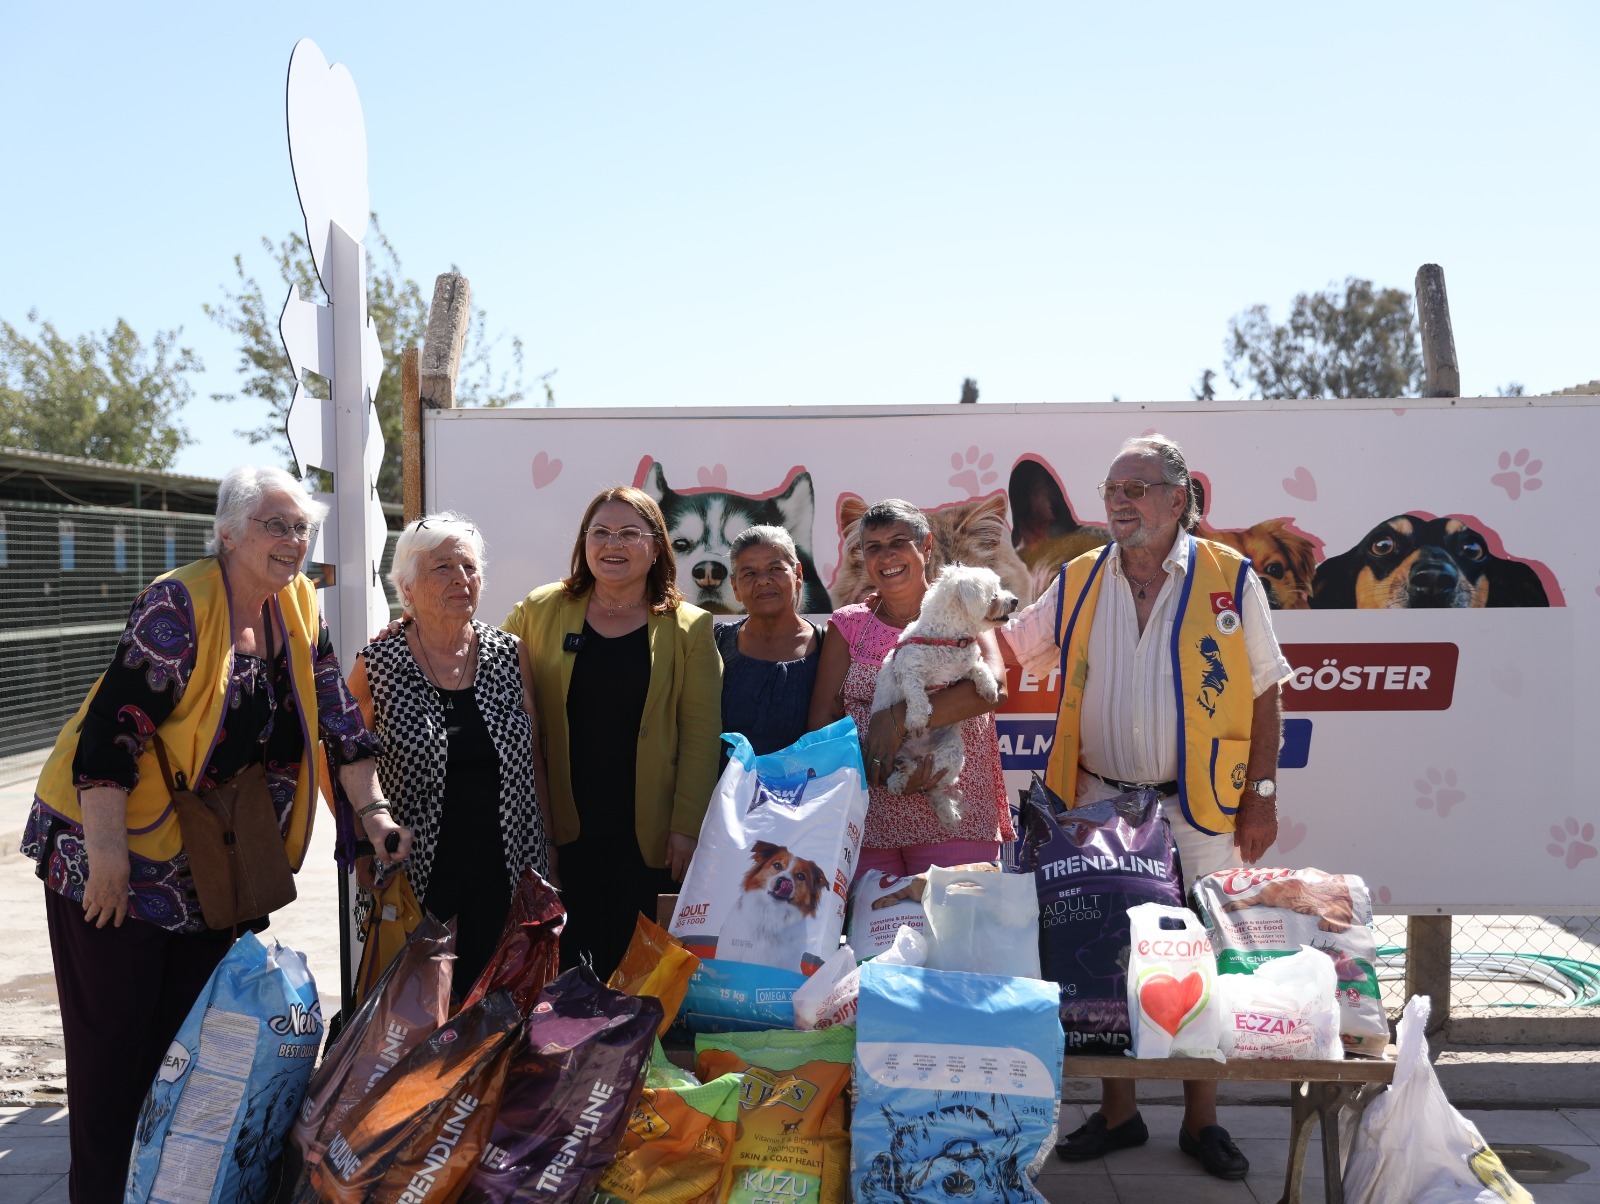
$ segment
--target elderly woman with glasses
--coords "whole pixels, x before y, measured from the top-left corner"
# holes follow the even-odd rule
[[[570,966],[587,953],[601,979],[609,977],[625,950],[639,912],[655,916],[657,894],[671,892],[686,872],[717,775],[722,671],[710,614],[684,601],[675,585],[675,561],[658,504],[641,490],[620,485],[598,493],[585,510],[572,550],[570,573],[565,579],[536,589],[514,607],[503,626],[528,646],[550,780],[550,802],[569,919],[562,941],[562,964]]]
[[[71,1156],[69,1193],[75,1204],[121,1201],[140,1105],[187,1013],[234,939],[235,927],[213,929],[199,904],[168,781],[204,795],[240,776],[243,790],[265,791],[277,816],[290,866],[297,869],[305,854],[320,777],[319,739],[337,768],[338,781],[385,861],[405,858],[410,838],[403,831],[393,853],[384,844],[396,827],[377,792],[372,737],[346,688],[318,610],[317,591],[300,569],[325,509],[281,468],[235,468],[220,483],[210,556],[165,574],[138,596],[105,672],[62,731],[39,779],[21,846],[42,880],[65,1044]],[[265,928],[265,917],[244,927]]]
[[[379,777],[396,819],[414,834],[407,874],[419,903],[440,919],[458,919],[454,987],[463,996],[488,961],[504,925],[514,889],[526,866],[550,876],[548,797],[543,756],[534,737],[537,724],[528,651],[520,639],[475,619],[483,582],[486,546],[478,530],[462,516],[448,511],[410,523],[397,540],[390,576],[407,622],[364,647],[350,677],[350,689],[383,746],[377,760]]]

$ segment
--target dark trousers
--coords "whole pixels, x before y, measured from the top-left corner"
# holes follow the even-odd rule
[[[71,1160],[68,1190],[72,1204],[121,1204],[139,1110],[172,1039],[234,939],[230,932],[175,933],[130,917],[119,927],[98,928],[84,920],[82,905],[45,888],[46,908],[65,1045]]]
[[[632,830],[623,835],[589,834],[587,828],[577,841],[559,846],[557,866],[562,883],[561,894],[569,916],[561,938],[561,969],[568,969],[586,959],[602,982],[607,981],[625,953],[641,912],[654,922],[657,894],[675,892],[678,888],[667,869],[646,866]]]

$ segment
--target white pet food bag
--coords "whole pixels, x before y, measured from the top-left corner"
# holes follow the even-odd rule
[[[847,942],[822,968],[795,991],[793,998],[795,1027],[800,1030],[813,1030],[841,1024],[852,1025],[856,1023],[861,969],[851,946]],[[921,966],[925,964],[928,944],[924,934],[904,925],[899,931],[893,945],[872,960],[875,964]]]
[[[875,910],[873,904],[906,885],[912,879],[877,871],[862,874],[850,888],[846,938],[860,961],[869,960],[887,951],[894,943],[900,927],[909,927],[920,933],[926,931],[926,917],[922,902],[909,897]]]
[[[1159,904],[1140,904],[1128,910],[1130,929],[1130,958],[1128,970],[1128,1005],[1134,1057],[1143,1058],[1209,1058],[1220,1061],[1220,1012],[1215,995],[1216,964],[1209,935],[1197,917],[1187,909]]]
[[[924,900],[928,926],[929,950],[926,964],[933,969],[1024,978],[1040,978],[1038,895],[1033,875],[961,870],[932,866],[927,872],[928,885]]]
[[[1375,969],[1376,951],[1370,896],[1360,876],[1331,874],[1315,869],[1288,870],[1257,867],[1226,870],[1202,878],[1193,886],[1193,896],[1210,932],[1222,974],[1247,973],[1266,962],[1311,946],[1331,959],[1337,981],[1342,1041],[1347,1052],[1381,1055],[1388,1042],[1389,1031]]]
[[[698,846],[681,889],[670,932],[703,962],[691,981],[682,1014],[694,1030],[791,1028],[793,991],[837,952],[843,928],[847,886],[854,874],[868,800],[855,724],[847,718],[806,736],[780,752],[757,756],[744,736],[729,732],[730,758],[709,803]]]
[[[1221,1049],[1225,1059],[1288,1060],[1342,1060],[1344,1053],[1340,1035],[1335,973],[1331,958],[1308,948],[1285,957],[1269,960],[1249,974],[1219,974],[1215,982],[1221,1017]]]

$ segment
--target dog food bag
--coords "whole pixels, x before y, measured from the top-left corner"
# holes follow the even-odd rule
[[[496,948],[462,1003],[464,1009],[496,989],[507,989],[524,1014],[532,1007],[540,991],[559,971],[559,938],[565,924],[566,911],[555,888],[530,867],[526,867],[514,892],[509,912]]]
[[[628,996],[605,987],[585,965],[562,973],[542,991],[523,1027],[524,1045],[513,1061],[489,1142],[460,1200],[469,1204],[508,1204],[513,1201],[587,1202],[605,1169],[612,1163],[634,1107],[662,1016],[659,999]]]
[[[928,949],[926,963],[930,968],[1014,977],[1040,978],[1038,896],[1032,875],[974,871],[933,866],[927,872],[927,890],[924,900],[928,929]]]
[[[1211,941],[1201,921],[1187,908],[1155,904],[1141,904],[1129,909],[1130,953],[1128,976],[1128,1003],[1133,1054],[1139,1058],[1190,1057],[1223,1060],[1219,1050],[1221,1009],[1216,997],[1217,969]]]
[[[329,1204],[364,1204],[368,1201],[450,1199],[472,1169],[487,1134],[519,1034],[521,1014],[507,991],[496,991],[450,1018],[401,1060],[376,1089],[332,1132],[324,1158],[308,1172],[314,1198]]]
[[[901,927],[909,927],[920,932],[926,929],[926,917],[922,903],[914,898],[904,898],[882,907],[873,906],[908,884],[912,879],[879,872],[862,874],[850,888],[846,939],[863,962],[884,952],[892,946]]]
[[[1053,1147],[1061,1087],[1063,1044],[1055,985],[1043,981],[885,965],[876,960],[862,967],[855,1064],[855,1110],[852,1134],[852,1180],[857,1204],[943,1204],[956,1199],[1004,1204],[1044,1200],[1032,1183]]]
[[[860,974],[853,950],[847,943],[824,967],[797,990],[793,998],[796,1029],[811,1030],[841,1024],[854,1025],[857,1012]],[[889,965],[924,965],[927,959],[928,941],[925,934],[905,925],[899,931],[894,944],[874,960]]]
[[[1221,1050],[1225,1059],[1306,1060],[1339,1060],[1343,1058],[1333,961],[1315,950],[1307,949],[1262,963],[1251,973],[1220,974],[1215,982],[1221,1022]]]
[[[665,930],[641,914],[627,950],[607,986],[628,995],[655,997],[662,1003],[663,1015],[658,1035],[664,1035],[677,1016],[687,992],[689,980],[699,965],[699,959],[688,951]]]
[[[1370,896],[1363,880],[1355,875],[1330,874],[1314,869],[1241,868],[1223,871],[1200,879],[1194,886],[1195,903],[1208,926],[1222,973],[1247,973],[1267,961],[1295,953],[1302,947],[1315,948],[1332,960],[1337,982],[1341,1035],[1346,1052],[1381,1056],[1390,1036],[1375,969],[1376,953]]]
[[[593,1199],[594,1204],[689,1204],[710,1197],[721,1177],[735,1136],[742,1075],[730,1072],[704,1085],[669,1062],[657,1041],[643,1089],[622,1138],[617,1157],[605,1171]]]
[[[431,1034],[448,1015],[455,942],[453,928],[426,914],[349,1021],[313,1075],[291,1132],[292,1150],[306,1168],[320,1160],[332,1131],[407,1053]]]
[[[254,934],[246,931],[222,959],[173,1040],[140,1111],[124,1199],[129,1202],[180,1200],[197,1204],[254,1204],[265,1197],[271,1172],[303,1096],[323,1033],[318,993],[302,956],[281,945],[264,946]]]
[[[1145,902],[1179,905],[1184,901],[1174,844],[1158,798],[1152,791],[1128,794],[1069,810],[1049,788],[1035,777],[1024,814],[1021,866],[1034,875],[1040,916],[1039,947],[1043,977],[1061,985],[1061,1016],[1068,1053],[1107,1054],[1127,1050],[1130,1040],[1127,1006],[1128,908]]]
[[[696,1073],[707,1083],[729,1073],[740,1076],[737,1131],[720,1184],[712,1200],[717,1204],[760,1204],[772,1200],[804,1200],[819,1204],[844,1204],[848,1200],[849,1148],[845,1097],[855,1039],[854,1029],[842,1026],[811,1032],[772,1031],[757,1033],[702,1034],[696,1038]]]
[[[709,803],[698,846],[681,889],[670,932],[704,962],[691,982],[683,1012],[691,1027],[701,1031],[716,1027],[792,1027],[792,991],[837,950],[843,927],[847,885],[853,876],[868,801],[855,725],[846,718],[806,736],[780,752],[757,757],[743,735],[725,734],[731,756]]]

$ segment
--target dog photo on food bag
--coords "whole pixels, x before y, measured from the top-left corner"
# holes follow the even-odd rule
[[[933,536],[927,571],[934,576],[947,565],[956,563],[986,567],[996,573],[1006,589],[1025,601],[1033,600],[1028,569],[1013,547],[1011,533],[1006,524],[1006,497],[997,492],[990,496],[924,510]],[[859,522],[869,505],[858,496],[847,494],[840,498],[838,508],[842,553],[831,591],[835,608],[863,601],[874,589],[866,574],[858,538]]]
[[[716,943],[715,955],[718,960],[774,965],[799,965],[804,951],[806,931],[805,921],[814,916],[828,885],[825,872],[813,861],[795,856],[788,848],[758,839],[753,846],[750,866],[742,879],[741,888]]]
[[[677,561],[677,583],[686,600],[715,614],[740,614],[744,610],[732,594],[730,549],[733,538],[752,525],[782,526],[795,542],[804,582],[798,610],[803,614],[829,614],[833,608],[811,555],[815,507],[814,490],[810,473],[795,467],[778,488],[764,495],[748,495],[713,487],[678,491],[669,486],[661,465],[646,456],[634,483],[658,502],[666,519],[667,535]]]
[[[942,825],[951,831],[959,825],[961,814],[959,775],[964,756],[961,729],[956,724],[930,729],[931,693],[962,680],[972,680],[982,698],[993,702],[998,696],[998,681],[980,654],[977,638],[983,631],[1005,624],[1020,602],[1016,595],[1002,586],[999,576],[988,568],[951,564],[943,569],[924,596],[918,618],[906,627],[895,649],[888,655],[878,676],[872,708],[875,714],[904,700],[906,734],[887,785],[891,791],[901,794],[919,759],[932,755],[934,769],[946,771],[942,780],[926,792]]]
[[[1311,606],[1315,609],[1367,609],[1541,607],[1551,605],[1544,584],[1532,565],[1497,554],[1496,540],[1456,517],[1433,517],[1414,513],[1394,516],[1377,525],[1351,550],[1323,561],[1316,570]]]

